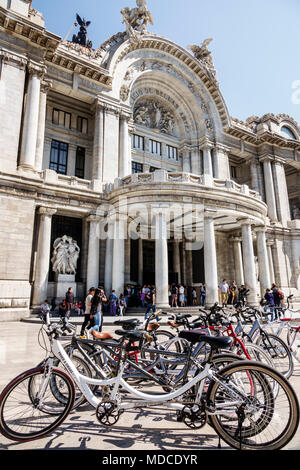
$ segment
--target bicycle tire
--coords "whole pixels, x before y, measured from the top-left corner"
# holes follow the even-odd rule
[[[75,386],[71,378],[63,371],[53,368],[51,371],[51,376],[57,376],[57,380],[63,381],[67,395],[67,399],[65,404],[53,401],[55,398],[51,390],[49,395],[49,383],[46,387],[41,401],[36,394],[35,403],[32,402],[32,398],[28,392],[28,386],[32,385],[32,380],[35,380],[36,386],[41,387],[45,382],[45,378],[47,374],[44,367],[39,367],[24,372],[15,378],[5,387],[0,396],[0,431],[3,436],[11,440],[21,442],[27,442],[43,438],[57,428],[67,417],[73,407],[75,398]],[[37,378],[40,378],[40,385],[37,384]],[[24,427],[21,432],[22,422]]]
[[[274,368],[288,379],[291,377],[294,371],[294,364],[292,355],[289,347],[282,339],[277,336],[267,333],[265,333],[266,339],[261,336],[257,340],[256,344],[261,347],[270,354],[271,357],[274,364]]]
[[[236,411],[224,419],[224,409],[218,414],[210,415],[212,425],[217,433],[227,444],[236,449],[243,450],[279,450],[283,448],[292,440],[299,426],[299,403],[294,390],[286,378],[272,368],[253,361],[241,361],[228,366],[218,373],[218,381],[212,381],[207,398],[211,407],[223,406],[226,398],[227,407],[229,399],[232,399],[232,407]],[[241,384],[241,377],[243,373],[251,376],[252,380],[256,382],[256,394],[252,399],[251,395],[245,399],[241,399],[241,407],[237,407],[236,389],[233,388],[234,393],[231,398],[229,390],[235,383]],[[243,422],[239,422],[238,413],[243,405],[246,405],[245,418]],[[280,390],[275,398],[269,381],[276,382]],[[248,383],[248,378],[244,383]],[[217,401],[220,396],[220,402]]]

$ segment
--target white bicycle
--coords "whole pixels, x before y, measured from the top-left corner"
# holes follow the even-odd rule
[[[96,417],[102,426],[113,426],[126,410],[144,407],[161,406],[181,412],[182,421],[190,428],[196,430],[203,427],[208,420],[220,437],[232,448],[247,450],[276,450],[285,447],[295,434],[299,424],[299,404],[294,390],[285,378],[270,367],[257,362],[247,361],[239,361],[216,371],[212,365],[213,355],[217,349],[224,349],[230,345],[232,338],[203,336],[196,330],[180,332],[180,336],[192,345],[204,340],[212,349],[206,364],[198,363],[198,370],[192,379],[170,393],[152,395],[136,390],[123,379],[123,374],[129,354],[137,346],[133,346],[145,333],[141,331],[116,331],[121,337],[117,376],[107,379],[98,379],[85,376],[79,372],[61,344],[61,331],[58,325],[48,325],[47,331],[51,347],[51,353],[43,366],[24,372],[7,385],[0,396],[0,432],[7,438],[15,441],[24,442],[44,437],[55,429],[65,420],[72,409],[75,396],[75,384],[96,411]],[[68,373],[53,367],[54,358],[59,359]],[[92,393],[96,385],[102,392],[102,396]],[[274,382],[278,391],[274,397]],[[108,343],[100,341],[102,348]],[[131,398],[121,392],[129,393]]]

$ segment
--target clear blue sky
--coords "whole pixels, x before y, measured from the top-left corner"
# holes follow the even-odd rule
[[[300,95],[297,91],[300,87],[300,0],[148,0],[148,6],[154,17],[154,26],[150,26],[148,30],[174,41],[184,47],[190,44],[199,44],[208,37],[215,38],[210,46],[217,71],[221,89],[231,115],[243,120],[252,115],[261,116],[266,113],[285,113],[291,115],[300,125]],[[42,12],[46,21],[46,29],[65,38],[75,19],[76,12],[92,22],[89,28],[89,36],[95,48],[114,33],[125,30],[119,10],[126,6],[133,7],[137,4],[134,0],[33,0],[33,7]],[[292,89],[293,83],[298,89]],[[292,99],[297,92],[297,99]]]

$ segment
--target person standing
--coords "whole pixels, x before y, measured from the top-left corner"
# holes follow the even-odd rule
[[[100,332],[102,331],[103,321],[103,317],[102,304],[107,301],[103,288],[99,287],[101,288],[96,289],[91,304],[91,314],[94,318],[94,326],[89,331],[96,330]]]
[[[221,298],[223,307],[227,305],[228,302],[229,286],[226,279],[225,279],[220,283],[219,287],[221,294]]]
[[[178,302],[177,304],[178,298],[178,289],[176,285],[174,284],[173,283],[171,291],[172,295],[172,303],[171,307],[173,308],[174,307],[178,308]]]
[[[180,283],[179,286],[179,302],[181,307],[182,307],[186,306],[184,304],[184,290],[185,292],[184,285],[183,287]]]
[[[85,301],[85,310],[84,321],[82,324],[80,336],[82,337],[84,336],[85,328],[90,328],[95,325],[94,324],[94,318],[91,314],[91,310],[92,300],[95,293],[95,289],[94,287],[90,288],[90,289]]]
[[[40,310],[42,319],[48,324],[50,323],[50,312],[51,308],[49,304],[48,305],[48,300],[45,300],[43,304],[41,305]]]
[[[206,304],[206,289],[205,284],[201,284],[200,287],[200,306],[203,306],[203,308]]]
[[[146,297],[147,309],[146,307],[145,319],[148,319],[150,310],[152,310],[153,313],[156,313],[156,295],[155,288],[153,287],[149,290],[151,291],[147,293]]]
[[[116,294],[115,295],[115,290],[113,290],[109,298],[110,306],[110,312],[111,316],[116,316],[117,312],[117,304],[118,298]]]
[[[123,294],[121,294],[119,300],[119,316],[122,317],[123,317],[125,312],[126,306],[126,302]]]
[[[192,305],[195,306],[197,305],[197,291],[195,287],[193,287],[192,294]]]
[[[274,299],[274,295],[271,289],[266,289],[266,292],[264,298],[266,302],[264,309],[265,314],[269,309],[271,316],[271,321],[275,320],[274,319],[274,303],[275,305]]]
[[[67,316],[68,320],[69,319],[71,315],[71,313],[74,303],[74,295],[72,287],[70,287],[67,292],[66,295],[67,314]]]

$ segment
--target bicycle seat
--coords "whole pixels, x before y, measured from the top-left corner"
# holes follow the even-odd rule
[[[93,330],[91,334],[92,334],[92,336],[96,339],[102,340],[113,339],[113,336],[111,334],[107,333],[102,333],[95,330]]]
[[[128,340],[133,341],[138,341],[143,337],[144,333],[143,331],[137,330],[130,330],[124,331],[126,330],[118,330],[114,332],[116,335],[126,337]]]
[[[140,326],[140,320],[135,318],[127,320],[119,320],[113,323],[115,324],[113,325],[120,326],[125,330],[131,330],[135,329],[139,324]]]
[[[231,346],[232,342],[232,338],[223,336],[217,337],[207,336],[203,330],[196,329],[194,330],[185,330],[179,333],[179,337],[184,339],[193,344],[200,342],[204,342],[210,345],[213,350],[222,349],[227,349]]]
[[[158,323],[150,323],[148,326],[147,331],[150,332],[156,331],[160,326],[160,324]]]

